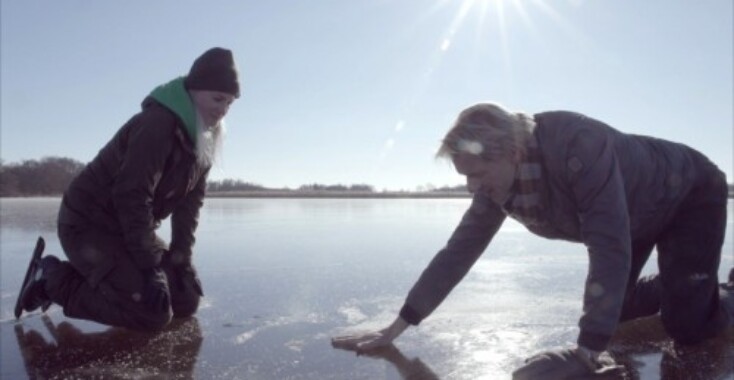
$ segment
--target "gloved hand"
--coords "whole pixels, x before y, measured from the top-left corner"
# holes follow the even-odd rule
[[[177,278],[175,286],[181,291],[185,291],[187,285],[192,287],[198,295],[203,297],[203,291],[201,283],[195,268],[192,264],[186,265],[173,267],[177,274]]]
[[[170,269],[172,273],[171,286],[175,286],[179,292],[185,292],[188,285],[200,296],[203,296],[203,291],[201,283],[196,270],[190,260],[190,258],[185,258],[180,252],[172,251],[163,257],[162,265]]]
[[[526,359],[525,365],[521,367],[513,372],[513,380],[527,380],[540,379],[545,380],[580,379],[595,378],[599,379],[606,378],[616,378],[622,374],[624,367],[616,364],[610,357],[604,357],[597,359],[590,357],[588,351],[578,348],[568,349],[558,349],[545,352]]]
[[[170,300],[167,277],[164,271],[158,267],[154,267],[143,271],[143,282],[144,282],[141,301],[148,309],[158,312],[163,312],[170,307]]]

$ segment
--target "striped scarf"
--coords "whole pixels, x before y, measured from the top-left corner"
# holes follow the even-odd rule
[[[542,160],[536,138],[533,136],[528,145],[526,154],[522,161],[518,164],[518,168],[516,172],[514,182],[510,191],[510,196],[502,207],[504,212],[509,216],[527,226],[542,225],[546,224],[544,212],[547,199],[543,173]]]

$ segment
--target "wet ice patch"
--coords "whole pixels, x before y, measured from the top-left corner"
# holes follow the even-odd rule
[[[359,307],[355,306],[343,306],[338,309],[338,313],[345,317],[349,324],[355,324],[364,321],[367,317],[360,309]]]
[[[284,344],[286,348],[296,352],[301,352],[303,348],[305,345],[305,341],[296,339],[294,339]]]
[[[431,347],[442,347],[445,355],[455,358],[453,364],[456,373],[462,373],[466,378],[477,379],[493,379],[502,378],[532,353],[538,350],[538,344],[536,334],[530,330],[535,326],[519,325],[494,325],[483,319],[474,321],[453,319],[437,325],[429,321],[417,334],[420,341],[427,341]]]
[[[266,330],[290,325],[303,323],[308,324],[316,324],[323,323],[324,318],[321,314],[315,313],[304,313],[302,314],[297,314],[285,317],[277,317],[270,319],[263,319],[259,316],[254,316],[251,320],[240,322],[227,322],[223,324],[224,327],[245,328],[249,328],[248,330],[234,336],[231,340],[234,345],[241,345],[247,342],[259,334]]]
[[[203,297],[201,298],[200,299],[199,310],[207,309],[212,307],[212,301],[208,299]]]
[[[487,350],[478,350],[480,351],[475,351],[472,355],[473,360],[479,362],[491,363],[495,363],[506,358],[503,354],[495,351]]]
[[[240,345],[243,344],[249,340],[257,334],[263,328],[258,328],[256,329],[250,330],[236,336],[235,336],[233,340],[236,345]]]
[[[356,332],[370,331],[382,328],[393,322],[403,300],[403,297],[377,297],[372,299],[364,300],[351,299],[343,304],[337,309],[337,313],[347,321],[349,325],[335,328],[328,335],[335,336],[349,334]]]

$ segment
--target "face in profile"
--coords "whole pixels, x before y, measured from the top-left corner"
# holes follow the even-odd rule
[[[468,191],[475,194],[480,193],[486,194],[492,201],[499,205],[503,205],[509,196],[509,193],[514,181],[516,166],[514,162],[507,157],[501,157],[491,160],[487,160],[477,155],[466,153],[460,153],[452,155],[452,161],[458,173],[466,176],[467,185]]]
[[[191,96],[192,100],[198,112],[201,116],[204,122],[207,127],[215,126],[224,118],[235,98],[234,96],[228,93],[218,91],[200,90],[191,90]]]

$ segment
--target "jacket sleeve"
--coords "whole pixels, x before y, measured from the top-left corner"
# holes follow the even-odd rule
[[[504,221],[505,215],[487,196],[475,195],[472,204],[453,233],[446,246],[437,253],[410,291],[399,315],[410,324],[416,325],[433,312],[467,273],[483,252]]]
[[[192,248],[195,242],[195,238],[194,234],[197,228],[199,213],[202,206],[205,194],[208,175],[208,169],[202,174],[194,188],[188,193],[182,203],[172,212],[171,221],[172,235],[170,249],[173,252],[177,252],[186,263],[190,263],[192,252]]]
[[[126,144],[120,149],[123,149],[119,171],[112,189],[112,199],[123,233],[127,249],[138,268],[145,269],[159,265],[163,252],[161,246],[156,243],[155,222],[153,215],[153,202],[155,190],[164,170],[166,161],[172,149],[173,139],[172,128],[176,127],[169,117],[156,112],[150,111],[142,113],[137,125],[130,129]]]
[[[583,314],[579,322],[580,332],[578,343],[585,347],[596,350],[604,350],[617,326],[623,302],[631,264],[631,246],[630,225],[623,179],[616,156],[612,137],[607,133],[605,128],[595,128],[592,124],[597,122],[591,119],[583,119],[582,123],[589,123],[590,128],[582,127],[572,138],[566,158],[567,176],[575,198],[579,221],[581,238],[588,250],[589,264],[584,293]]]

